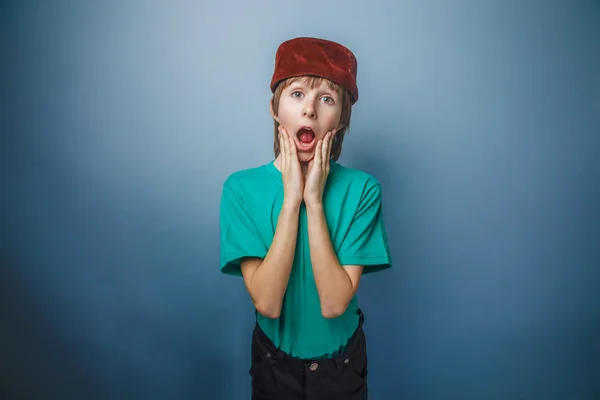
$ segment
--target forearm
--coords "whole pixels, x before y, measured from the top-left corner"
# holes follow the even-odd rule
[[[311,260],[314,277],[321,305],[322,314],[327,318],[333,318],[342,314],[346,309],[355,291],[353,283],[345,269],[340,264],[334,251],[322,205],[312,206],[307,206],[308,228]]]
[[[299,206],[293,206],[283,205],[278,220],[273,240],[266,256],[254,272],[250,281],[250,293],[256,307],[261,314],[275,319],[280,315],[283,298],[287,287],[295,253],[299,214]]]

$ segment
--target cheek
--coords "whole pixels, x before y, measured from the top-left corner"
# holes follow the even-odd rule
[[[323,119],[326,120],[327,129],[331,129],[334,128],[339,125],[341,117],[341,110],[327,110],[326,114],[327,116],[328,117]]]
[[[278,113],[279,123],[284,124],[288,121],[290,120],[290,115],[292,111],[291,107],[286,102],[282,100],[280,103]]]

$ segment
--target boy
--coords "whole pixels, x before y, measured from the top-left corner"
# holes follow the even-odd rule
[[[274,74],[271,81],[272,96],[270,110],[275,125],[274,160],[262,166],[232,173],[224,183],[221,204],[221,272],[241,276],[257,311],[251,350],[252,399],[294,400],[298,399],[349,400],[367,399],[367,364],[366,341],[362,326],[364,318],[358,306],[356,295],[361,275],[389,268],[391,261],[382,214],[380,184],[373,176],[338,164],[344,135],[349,126],[352,106],[358,99],[356,80],[357,62],[351,51],[338,43],[314,38],[297,38],[282,43],[277,50]]]

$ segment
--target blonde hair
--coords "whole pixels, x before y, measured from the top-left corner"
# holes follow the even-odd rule
[[[343,139],[348,130],[350,125],[352,106],[352,97],[349,91],[337,84],[325,78],[316,76],[302,76],[289,78],[279,83],[275,90],[271,100],[271,104],[274,114],[278,115],[279,102],[282,92],[294,82],[301,80],[311,88],[318,86],[325,80],[331,90],[335,90],[342,99],[342,110],[339,124],[344,126],[335,134],[330,154],[332,160],[337,161],[341,155]],[[274,156],[278,157],[280,150],[280,146],[278,136],[279,123],[274,119]]]

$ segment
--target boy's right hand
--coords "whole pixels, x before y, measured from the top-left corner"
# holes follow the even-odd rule
[[[304,178],[302,174],[300,163],[297,156],[296,146],[293,140],[284,128],[279,126],[279,135],[281,159],[281,168],[284,191],[284,204],[295,207],[300,205],[303,199],[304,183]]]

